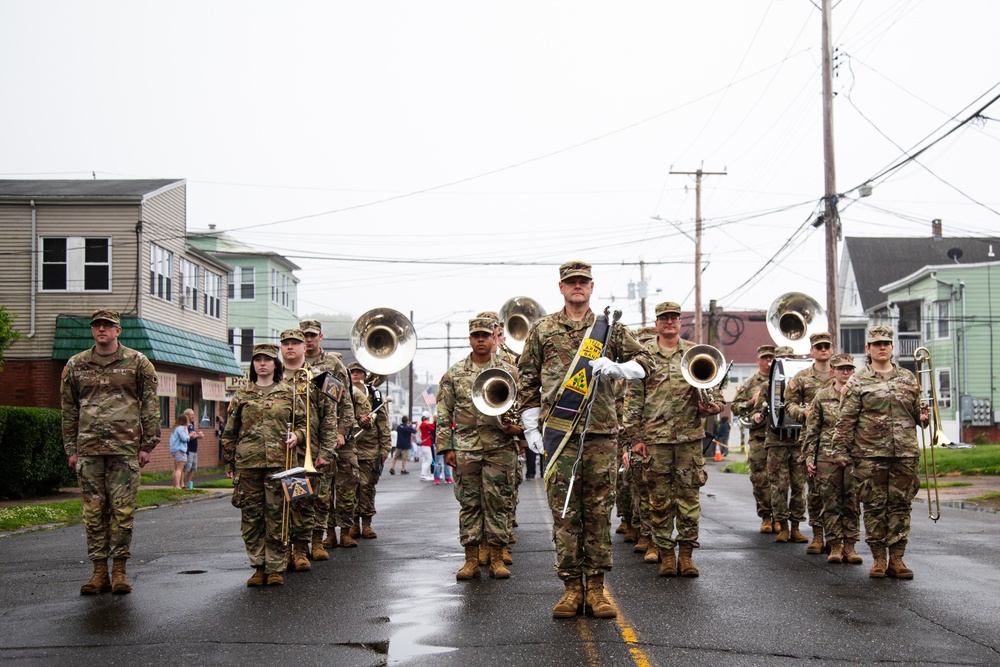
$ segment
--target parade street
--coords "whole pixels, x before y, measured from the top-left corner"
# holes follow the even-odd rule
[[[285,586],[250,589],[239,515],[226,496],[140,512],[137,516],[129,572],[133,587],[131,595],[79,596],[79,586],[89,575],[82,525],[0,538],[0,662],[12,665],[521,665],[781,665],[812,661],[818,664],[869,664],[1000,665],[1000,516],[945,507],[939,524],[929,521],[925,504],[915,503],[907,564],[916,572],[914,581],[870,580],[871,552],[859,544],[865,565],[828,565],[824,556],[807,556],[803,544],[775,544],[772,536],[759,534],[747,476],[718,473],[718,464],[709,461],[709,484],[702,489],[701,548],[694,552],[700,578],[663,578],[615,534],[613,571],[607,577],[609,590],[623,613],[616,619],[552,619],[551,612],[563,589],[552,568],[551,518],[540,479],[528,480],[520,487],[519,528],[511,579],[454,580],[464,556],[457,538],[457,507],[452,486],[421,483],[417,474],[383,476],[378,489],[377,540],[361,540],[358,549],[332,549],[330,561],[314,563],[312,573],[288,573]]]

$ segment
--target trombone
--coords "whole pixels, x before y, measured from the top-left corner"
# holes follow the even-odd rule
[[[294,397],[305,395],[305,458],[303,467],[297,467],[297,458],[296,447],[290,447],[286,445],[285,470],[272,476],[272,479],[281,479],[283,484],[289,479],[303,473],[318,473],[314,466],[311,451],[311,425],[310,392],[312,383],[310,372],[303,367],[294,371],[292,377],[293,396],[292,411],[292,421],[287,424],[286,441],[294,431],[296,419]],[[283,501],[282,511],[281,534],[282,544],[287,547],[290,541],[290,519],[291,501],[287,492]]]
[[[927,426],[918,424],[923,454],[923,464],[928,506],[929,518],[936,522],[940,519],[940,504],[934,448],[951,444],[951,442],[943,432],[939,414],[937,391],[933,376],[933,368],[930,351],[923,346],[914,351],[915,374],[917,382],[921,409],[930,407],[931,419]]]

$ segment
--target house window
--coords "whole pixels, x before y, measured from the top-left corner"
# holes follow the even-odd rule
[[[939,409],[950,409],[952,402],[951,379],[950,368],[935,368],[937,388],[938,404]]]
[[[934,305],[930,302],[925,302],[924,307],[924,330],[923,337],[925,341],[932,339],[933,329],[933,319]]]
[[[40,265],[41,290],[77,292],[92,291],[109,291],[111,276],[110,249],[110,238],[63,237],[59,238],[46,237],[40,239],[41,260]]]
[[[854,328],[845,328],[840,330],[840,342],[843,352],[854,355],[864,355],[866,338],[864,329]]]
[[[279,304],[280,275],[277,270],[271,269],[271,299],[272,303]]]
[[[945,339],[949,337],[950,305],[950,301],[935,301],[937,319],[936,336],[939,339]]]
[[[250,328],[234,328],[229,330],[229,344],[233,352],[235,358],[241,363],[249,363],[252,361],[254,341],[254,329]]]
[[[294,301],[292,291],[294,285],[290,275],[284,274],[282,276],[282,306],[294,311]]]
[[[200,267],[187,259],[181,258],[179,263],[182,293],[181,298],[181,303],[183,307],[197,311],[198,306],[199,280]]]
[[[221,318],[222,275],[207,270],[203,273],[205,282],[203,299],[204,305],[204,313],[217,319]]]
[[[168,301],[172,300],[172,259],[173,253],[155,244],[150,243],[150,295]]]
[[[171,420],[169,411],[170,409],[170,396],[159,396],[160,424],[161,428],[171,428]]]
[[[249,267],[235,267],[233,272],[229,276],[228,296],[230,300],[249,301],[255,300],[255,268],[251,266]]]

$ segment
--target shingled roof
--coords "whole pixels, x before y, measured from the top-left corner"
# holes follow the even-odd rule
[[[93,179],[1,179],[0,184],[0,200],[21,200],[29,198],[48,199],[140,199],[153,193],[172,186],[184,184],[184,179],[111,179],[107,180]]]
[[[928,265],[940,265],[952,263],[973,263],[986,261],[990,245],[994,245],[994,252],[1000,252],[1000,237],[932,237],[910,238],[886,237],[845,237],[845,245],[858,286],[863,309],[867,310],[885,301],[885,295],[879,292],[879,288],[911,274]]]

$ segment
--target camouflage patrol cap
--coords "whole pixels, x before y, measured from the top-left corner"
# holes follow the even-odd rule
[[[832,344],[832,340],[830,332],[816,332],[818,333],[811,334],[809,338],[811,346],[815,346],[818,344],[823,343]]]
[[[758,346],[756,353],[758,358],[766,356],[775,356],[775,347],[772,345],[765,345]]]
[[[559,271],[560,281],[564,281],[572,277],[579,276],[584,277],[588,279],[593,280],[591,269],[591,265],[582,261],[570,261],[563,264],[559,267]]]
[[[774,356],[779,358],[786,357],[792,357],[796,355],[793,348],[789,346],[779,346],[774,349]]]
[[[477,317],[469,320],[469,334],[480,332],[484,332],[492,335],[498,325],[498,320],[487,317]]]
[[[830,365],[832,368],[847,367],[855,368],[855,363],[852,354],[842,353],[833,356],[830,361]]]
[[[356,361],[351,361],[347,366],[348,372],[356,370],[367,374],[367,371],[360,363]]]
[[[105,321],[110,322],[116,326],[120,326],[120,316],[118,310],[102,309],[94,311],[91,320],[91,325],[99,321]]]
[[[277,345],[272,343],[262,343],[260,344],[256,344],[253,348],[253,352],[252,356],[263,355],[275,359],[279,359],[279,350]]]
[[[484,311],[476,314],[475,318],[488,318],[493,320],[497,323],[498,327],[500,322],[500,317],[498,313],[494,311]]]
[[[304,332],[300,329],[296,328],[294,329],[288,329],[283,331],[280,335],[279,341],[283,342],[290,339],[305,342]]]
[[[882,325],[869,328],[867,335],[867,343],[871,343],[885,341],[892,343],[894,336],[894,332],[891,327]]]
[[[311,333],[318,334],[322,334],[322,325],[320,321],[311,319],[307,320],[303,320],[299,322],[299,327],[303,334]]]
[[[662,314],[672,313],[679,315],[681,314],[681,308],[679,304],[675,302],[663,302],[655,305],[655,314],[657,318]]]

